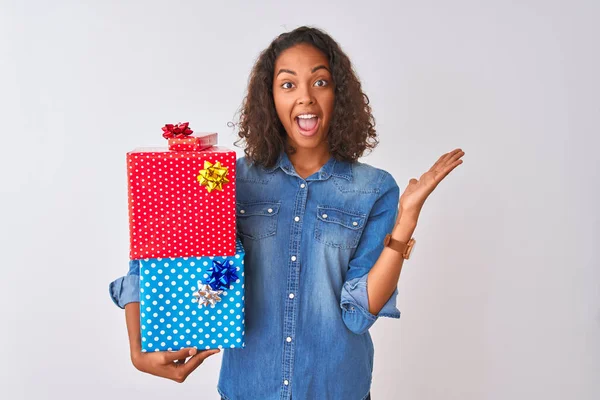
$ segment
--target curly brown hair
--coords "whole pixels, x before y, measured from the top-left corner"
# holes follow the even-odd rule
[[[276,112],[273,95],[273,84],[275,63],[279,55],[286,49],[302,43],[311,45],[319,50],[328,58],[335,87],[334,110],[327,138],[330,153],[335,159],[354,162],[367,150],[373,149],[378,143],[374,120],[367,95],[362,92],[361,84],[348,57],[341,49],[337,42],[321,29],[303,26],[280,35],[260,54],[251,72],[247,93],[241,108],[238,126],[238,138],[236,145],[245,142],[245,155],[254,162],[268,168],[273,166],[283,150],[293,153],[294,149],[287,141],[287,134]]]

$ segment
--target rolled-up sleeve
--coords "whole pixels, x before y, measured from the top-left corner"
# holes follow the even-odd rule
[[[383,240],[386,234],[392,232],[397,216],[398,210],[399,188],[394,179],[389,173],[382,171],[383,175],[380,196],[372,208],[354,256],[350,262],[345,281],[342,288],[340,304],[343,320],[348,329],[357,334],[364,334],[375,322],[380,316],[394,318],[400,318],[400,312],[396,306],[396,301],[398,292],[397,288],[377,315],[371,314],[369,310],[369,302],[367,288],[367,281],[368,273],[379,257],[384,247]]]
[[[129,270],[126,276],[121,277],[113,281],[109,285],[109,293],[112,300],[117,306],[123,309],[126,304],[133,302],[139,302],[139,260],[131,260],[129,263]]]

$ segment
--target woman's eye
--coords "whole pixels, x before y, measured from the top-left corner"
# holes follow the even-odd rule
[[[321,87],[324,86],[325,86],[329,83],[325,80],[323,79],[321,79],[315,82],[315,86]]]
[[[281,87],[285,89],[291,89],[293,86],[294,85],[290,82],[286,82],[282,84]]]

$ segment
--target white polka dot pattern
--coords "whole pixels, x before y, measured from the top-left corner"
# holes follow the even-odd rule
[[[168,144],[169,150],[180,151],[199,151],[201,150],[217,144],[218,137],[218,133],[198,133],[193,136],[189,136],[182,138],[168,138]]]
[[[165,148],[140,149],[127,153],[130,238],[130,259],[178,257],[193,257],[218,254],[233,255],[235,251],[235,176],[236,154],[233,150],[221,147],[212,147],[201,151],[170,151]],[[204,161],[217,162],[228,168],[227,178],[231,181],[223,185],[223,191],[215,190],[209,192],[196,180],[200,170],[204,168]]]
[[[199,349],[224,348],[245,348],[245,301],[244,250],[239,239],[236,243],[236,252],[235,256],[221,257],[153,258],[140,260],[140,320],[142,344],[142,352],[156,351],[177,350],[187,347],[195,347]],[[221,294],[221,300],[214,305],[199,307],[194,294],[198,289],[198,281],[204,282],[210,271],[213,259],[235,266],[238,279],[231,283],[230,287]]]

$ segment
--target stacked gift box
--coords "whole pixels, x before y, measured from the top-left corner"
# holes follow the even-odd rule
[[[140,261],[140,320],[142,343],[142,351],[178,350],[187,347],[202,349],[244,347],[244,250],[235,230],[235,177],[236,155],[234,151],[217,145],[217,133],[193,134],[187,123],[163,126],[163,135],[168,141],[168,147],[142,148],[127,153],[130,238],[130,259]]]

